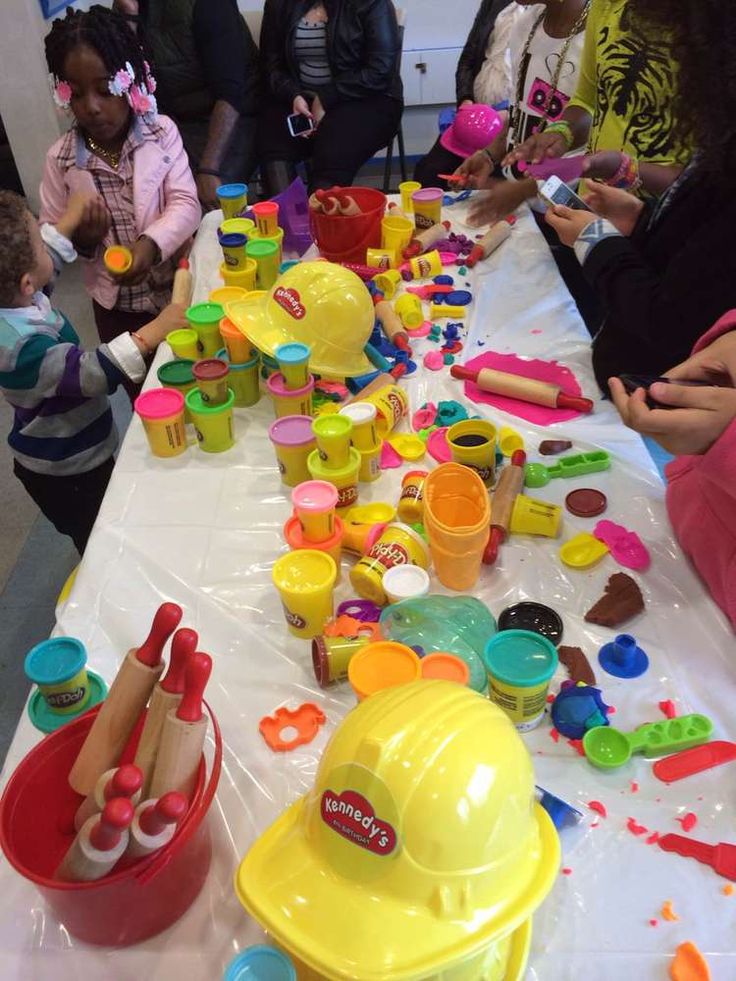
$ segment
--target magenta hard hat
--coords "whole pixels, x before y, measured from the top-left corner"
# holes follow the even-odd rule
[[[490,144],[503,128],[503,119],[497,111],[489,106],[481,104],[472,104],[459,108],[452,124],[440,137],[440,143],[444,148],[457,155],[466,158]]]

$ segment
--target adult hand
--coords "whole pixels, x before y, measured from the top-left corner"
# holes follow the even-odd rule
[[[150,238],[143,236],[135,241],[130,248],[132,255],[132,265],[125,273],[115,277],[116,281],[119,285],[134,286],[139,284],[145,280],[156,260],[157,248],[154,242]]]
[[[464,177],[465,181],[462,186],[472,188],[481,188],[488,187],[493,168],[493,164],[486,153],[481,150],[474,153],[455,169],[454,174]]]
[[[643,435],[652,437],[666,450],[674,455],[701,454],[707,452],[736,418],[736,388],[688,387],[664,383],[654,383],[649,390],[651,397],[661,403],[675,408],[671,410],[651,409],[645,403],[646,391],[641,387],[629,396],[619,378],[610,378],[609,383],[612,398],[625,424]]]
[[[624,154],[618,151],[600,151],[584,157],[582,165],[583,176],[590,179],[594,179],[606,181],[612,178],[618,171],[623,160]]]
[[[218,187],[223,183],[222,179],[211,174],[198,173],[195,178],[198,196],[203,209],[208,212],[220,207],[216,192]]]
[[[318,95],[313,100],[311,107],[311,111],[315,126],[315,130],[325,116],[326,112]]]
[[[589,205],[596,214],[609,220],[623,236],[629,237],[632,233],[644,207],[643,201],[627,191],[602,184],[591,184],[589,192],[584,197],[585,203]]]
[[[492,183],[490,189],[474,198],[467,216],[467,224],[472,227],[493,224],[504,219],[513,212],[526,200],[536,194],[536,186],[535,182],[496,179]]]
[[[721,335],[709,345],[675,367],[667,371],[667,377],[674,379],[710,381],[715,385],[736,386],[736,329]]]
[[[136,17],[139,13],[139,0],[114,0],[113,5],[113,10],[121,14]]]
[[[468,105],[473,105],[474,101],[471,99],[465,99],[459,104],[458,109],[460,109]]]
[[[559,205],[555,205],[546,211],[545,221],[556,231],[561,242],[568,246],[573,246],[580,233],[591,223],[596,220],[596,215],[590,212],[574,209]]]
[[[95,249],[104,238],[109,230],[111,222],[110,214],[102,198],[97,195],[89,197],[85,205],[83,216],[79,222],[73,236],[73,242],[75,246],[86,251]]]
[[[529,163],[538,163],[547,158],[559,158],[567,152],[567,144],[563,136],[558,132],[541,132],[533,135],[517,146],[502,159],[502,167],[511,166],[516,163],[523,160]]]

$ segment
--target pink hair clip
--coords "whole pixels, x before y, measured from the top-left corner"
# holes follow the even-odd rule
[[[63,110],[69,110],[71,98],[72,93],[70,84],[64,80],[57,80],[53,92],[53,99],[57,107]]]

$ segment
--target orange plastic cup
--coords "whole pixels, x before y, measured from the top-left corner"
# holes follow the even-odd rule
[[[421,678],[421,663],[417,655],[407,646],[392,641],[379,641],[365,646],[354,655],[348,666],[348,678],[359,702],[382,689],[412,682]]]
[[[220,321],[219,330],[227,350],[229,359],[231,364],[244,364],[256,357],[258,352],[252,343],[227,316]]]
[[[436,573],[442,584],[449,588],[460,591],[473,588],[479,576],[483,553],[488,540],[491,512],[487,489],[476,471],[455,463],[447,463],[439,466],[426,477],[423,490],[424,510],[424,524]]]
[[[104,264],[109,271],[115,275],[121,275],[128,271],[132,265],[133,258],[131,250],[124,246],[114,245],[106,248],[103,258]]]
[[[469,684],[470,674],[468,665],[459,657],[450,653],[438,652],[427,655],[420,660],[422,679],[435,679],[452,681],[465,685]]]

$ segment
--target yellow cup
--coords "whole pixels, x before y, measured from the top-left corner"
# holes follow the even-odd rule
[[[312,419],[307,416],[291,416],[278,419],[269,426],[268,435],[274,447],[282,482],[288,486],[294,487],[311,479],[308,465],[308,459],[315,450],[316,442],[312,429]]]
[[[295,415],[304,416],[312,416],[312,394],[314,387],[314,378],[310,375],[306,384],[302,388],[291,390],[286,385],[284,377],[279,371],[269,377],[266,384],[273,403],[276,418]]]
[[[295,488],[291,496],[294,512],[300,524],[302,533],[306,542],[321,543],[331,538],[335,534],[336,522],[335,508],[338,502],[338,491],[333,485],[325,481],[310,480],[302,483]]]
[[[197,332],[198,338],[197,344],[200,358],[214,358],[223,345],[219,329],[220,322],[224,316],[224,310],[220,304],[212,303],[201,303],[189,307],[186,312],[186,316],[191,328]]]
[[[334,517],[334,532],[329,538],[318,543],[308,541],[304,536],[300,522],[296,516],[292,516],[286,521],[283,531],[285,540],[292,551],[308,549],[313,549],[325,553],[331,557],[335,563],[337,573],[335,583],[339,583],[341,578],[342,542],[343,524],[339,517]]]
[[[228,383],[229,365],[221,358],[212,358],[197,361],[192,369],[202,401],[206,405],[211,407],[222,405],[227,401],[229,392]]]
[[[160,366],[157,370],[157,378],[161,387],[177,390],[185,397],[187,393],[197,386],[192,372],[195,360],[183,359],[172,361]],[[184,413],[185,423],[191,423],[191,417],[185,403],[185,409]]]
[[[378,450],[380,456],[381,442],[377,432],[377,406],[368,402],[354,402],[339,410],[339,414],[350,419],[352,423],[351,441],[353,446],[363,453]]]
[[[379,273],[373,277],[373,281],[379,290],[384,294],[384,298],[388,300],[392,300],[402,282],[402,278],[400,272],[396,269],[389,269]]]
[[[383,439],[396,427],[408,410],[409,405],[408,398],[405,391],[397,385],[389,385],[365,397],[362,401],[375,405],[377,410],[376,427],[379,439]]]
[[[512,511],[510,525],[510,532],[518,534],[534,534],[554,538],[559,534],[562,516],[562,508],[546,501],[531,498],[520,493],[516,498]]]
[[[256,283],[257,263],[246,256],[246,260],[242,269],[238,270],[231,269],[224,263],[221,264],[219,270],[224,283],[228,286],[239,287],[249,293],[256,289]]]
[[[283,260],[283,252],[284,228],[277,228],[273,234],[265,235],[260,234],[260,232],[254,232],[251,238],[255,241],[267,241],[274,242],[278,248],[278,260],[280,265]]]
[[[409,293],[403,293],[395,302],[394,307],[395,311],[401,320],[404,326],[409,329],[414,329],[420,326],[424,322],[425,318],[421,302],[417,295]]]
[[[228,317],[223,317],[219,325],[220,334],[224,342],[231,364],[245,364],[257,356],[257,350],[251,342]]]
[[[309,358],[312,351],[308,345],[297,342],[292,342],[279,345],[275,348],[274,353],[286,386],[291,391],[302,388],[307,384],[309,377]]]
[[[252,210],[256,223],[259,238],[266,238],[275,236],[278,230],[278,222],[279,206],[277,202],[273,201],[264,201],[253,205]]]
[[[476,471],[487,487],[493,486],[495,471],[496,426],[483,420],[465,420],[452,425],[447,432],[447,443],[450,449],[452,460]]]
[[[414,231],[414,223],[409,218],[389,215],[383,218],[381,224],[381,248],[393,250],[396,255],[400,255],[412,239]]]
[[[338,492],[337,512],[340,517],[358,501],[358,478],[361,462],[360,453],[352,446],[349,451],[349,457],[347,465],[341,468],[329,468],[323,463],[317,450],[312,451],[308,458],[307,464],[311,479],[326,481],[334,485]]]
[[[413,214],[413,206],[412,195],[423,188],[420,182],[414,181],[404,181],[399,184],[399,190],[401,197],[401,209],[407,214]]]
[[[420,279],[434,277],[442,274],[442,266],[441,257],[436,249],[418,256],[410,259],[409,261],[412,274],[414,279]]]
[[[512,629],[499,632],[488,641],[482,656],[488,674],[490,698],[504,710],[519,731],[523,732],[531,730],[541,722],[545,710],[550,682],[558,666],[558,654],[550,640],[536,633],[525,630]]]
[[[216,191],[217,197],[225,219],[232,219],[241,217],[247,206],[247,198],[248,186],[244,183],[230,183],[219,186]]]
[[[322,415],[314,420],[312,427],[317,443],[317,449],[320,459],[326,468],[333,469],[343,468],[349,463],[352,428],[352,422],[348,416],[333,413],[326,415]]]
[[[373,482],[379,478],[381,474],[381,469],[380,460],[382,448],[380,445],[376,449],[366,450],[359,450],[361,458],[361,463],[359,473],[359,482],[364,483]]]
[[[444,193],[440,188],[423,188],[412,193],[412,203],[416,228],[421,230],[429,227],[441,221],[441,212]]]
[[[158,457],[172,457],[183,453],[187,447],[184,417],[184,397],[179,391],[169,388],[150,389],[137,397],[134,407],[143,424],[152,454]]]
[[[418,533],[406,525],[396,522],[387,524],[378,539],[352,569],[350,573],[350,581],[358,595],[380,605],[385,605],[387,599],[383,586],[383,577],[388,569],[405,564],[416,565],[426,570],[429,566],[429,551],[427,545]]]
[[[248,240],[246,235],[238,233],[231,233],[220,237],[220,244],[224,258],[224,262],[227,268],[236,271],[242,271],[245,267],[245,262],[246,258],[245,249]]]
[[[383,271],[394,268],[398,265],[398,259],[397,254],[394,250],[387,248],[368,248],[366,251],[366,264],[370,267]]]
[[[238,233],[243,234],[250,238],[255,228],[255,222],[250,219],[241,217],[224,219],[220,226],[220,233],[225,234]]]
[[[400,496],[397,509],[397,514],[400,521],[410,524],[422,523],[424,515],[423,490],[428,471],[422,470],[416,470],[405,473],[402,479]]]
[[[504,457],[511,457],[514,452],[524,449],[524,441],[520,434],[510,426],[501,426],[498,436],[498,445]]]
[[[211,405],[204,401],[201,393],[198,389],[194,389],[186,395],[186,403],[193,421],[199,446],[204,452],[213,453],[223,452],[231,448],[234,444],[233,417],[232,408],[234,404],[234,393],[229,388],[227,399],[224,403],[217,405]]]
[[[327,553],[310,548],[287,553],[276,561],[273,568],[273,581],[280,595],[285,616],[290,633],[300,638],[310,639],[322,635],[324,626],[333,614],[333,594],[337,573],[335,561]]]
[[[380,690],[390,687],[409,683],[421,679],[421,662],[416,653],[409,647],[392,641],[377,641],[361,648],[350,660],[348,666],[348,678],[359,702]]]
[[[248,291],[240,287],[232,286],[222,286],[211,291],[208,298],[208,302],[220,304],[224,309],[225,303],[233,302],[244,299],[248,295]]]
[[[167,342],[175,356],[180,359],[191,360],[197,360],[200,356],[197,344],[198,336],[196,331],[188,328],[171,331],[166,337]]]
[[[257,403],[260,399],[259,361],[257,357],[245,363],[229,363],[228,385],[234,394],[234,406],[239,407],[248,407]]]
[[[258,289],[269,290],[278,279],[280,263],[278,246],[276,242],[253,238],[246,244],[246,256],[256,261],[257,265],[256,281]]]

